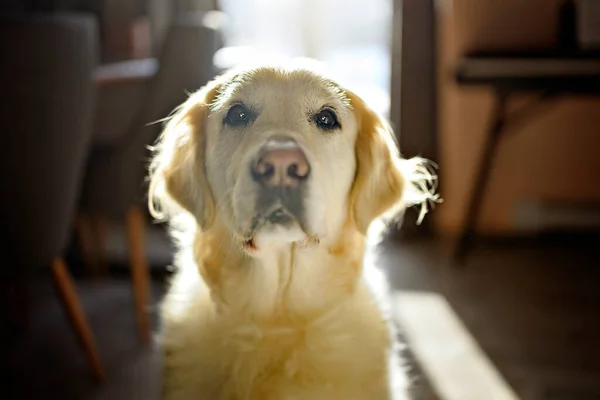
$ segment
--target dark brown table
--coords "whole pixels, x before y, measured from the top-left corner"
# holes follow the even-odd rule
[[[532,115],[540,103],[562,95],[571,95],[600,96],[600,52],[586,52],[525,51],[510,53],[477,53],[465,56],[460,60],[456,73],[456,80],[462,87],[479,86],[487,86],[494,91],[494,105],[485,140],[468,205],[467,216],[454,253],[455,262],[462,264],[473,244],[475,224],[479,215],[489,176],[496,152],[506,126],[521,121]],[[536,98],[518,110],[510,112],[506,108],[510,98],[523,93],[537,94]]]

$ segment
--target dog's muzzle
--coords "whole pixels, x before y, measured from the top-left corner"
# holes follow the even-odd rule
[[[301,219],[303,212],[303,200],[306,183],[310,179],[311,168],[305,153],[295,141],[287,137],[271,137],[258,152],[257,156],[251,163],[250,170],[253,181],[259,185],[259,194],[257,204],[258,219],[274,224],[286,224]]]

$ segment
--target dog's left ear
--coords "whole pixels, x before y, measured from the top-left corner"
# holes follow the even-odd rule
[[[158,218],[166,218],[178,214],[180,209],[184,209],[193,215],[202,229],[208,229],[212,223],[215,215],[215,206],[210,186],[206,177],[204,158],[207,119],[209,114],[209,104],[214,100],[219,86],[213,81],[192,95],[175,112],[166,125],[154,149],[154,155],[150,168],[149,207],[152,214]]]
[[[358,230],[365,234],[372,221],[387,212],[395,212],[409,205],[422,203],[426,213],[426,203],[430,200],[437,200],[432,182],[436,178],[430,172],[426,164],[426,160],[415,158],[408,160],[401,158],[390,126],[356,94],[346,91],[357,120],[358,133],[355,146],[356,172],[350,195],[350,210],[351,216]]]

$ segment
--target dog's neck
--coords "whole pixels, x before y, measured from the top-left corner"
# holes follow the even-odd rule
[[[328,312],[352,296],[361,277],[365,245],[365,237],[348,221],[335,238],[329,238],[311,246],[304,248],[295,243],[272,249],[266,248],[251,256],[242,249],[242,244],[228,231],[224,224],[217,224],[206,231],[197,233],[194,245],[194,256],[202,277],[210,288],[212,297],[220,315],[248,318],[261,321],[312,320]]]

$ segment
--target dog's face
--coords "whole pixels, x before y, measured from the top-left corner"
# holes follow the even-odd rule
[[[153,165],[151,196],[163,204],[168,197],[193,214],[203,230],[209,230],[217,218],[251,252],[263,246],[325,238],[338,235],[347,222],[364,233],[371,220],[402,200],[404,181],[390,132],[380,118],[357,96],[310,70],[300,68],[262,67],[238,72],[232,72],[220,77],[192,96],[166,125]]]
[[[222,84],[207,121],[205,156],[207,179],[217,203],[218,211],[233,232],[242,237],[249,247],[261,247],[262,243],[303,241],[306,237],[326,237],[329,228],[338,225],[345,217],[344,212],[355,171],[354,147],[357,131],[355,118],[344,93],[337,86],[303,70],[287,72],[270,69],[261,69]]]

